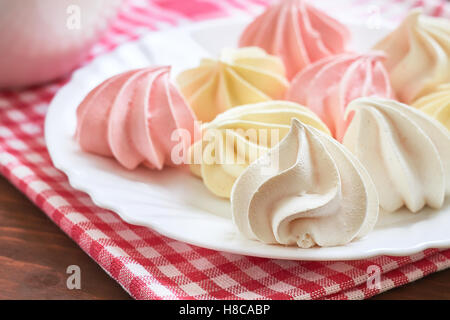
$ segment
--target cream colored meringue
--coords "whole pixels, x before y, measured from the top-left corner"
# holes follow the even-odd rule
[[[374,95],[391,98],[393,94],[388,75],[382,63],[384,56],[381,52],[371,52],[366,54],[346,53],[322,59],[307,67],[294,78],[285,98],[289,100],[305,105],[320,117],[330,129],[333,135],[338,141],[342,141],[346,129],[350,120],[344,121],[345,109],[350,101],[356,98]]]
[[[440,208],[443,204],[445,194],[450,192],[450,132],[437,121],[420,111],[408,106],[392,100],[377,98],[360,98],[349,104],[347,111],[347,115],[354,112],[354,116],[344,138],[343,143],[363,164],[373,179],[379,195],[380,206],[385,210],[391,212],[396,210],[405,205],[411,212],[416,212],[427,205],[433,208]]]
[[[212,121],[216,115],[235,106],[283,98],[288,85],[283,64],[279,58],[269,55],[259,48],[249,47],[250,48],[233,49],[227,48],[222,51],[219,60],[203,59],[198,67],[182,72],[177,79],[181,91],[196,114],[198,119],[202,121]]]
[[[317,130],[294,119],[289,134],[275,147],[248,167],[237,180],[233,188],[231,197],[233,221],[245,237],[271,244],[296,245],[303,248],[315,246],[333,246],[344,245],[356,238],[362,237],[372,230],[377,220],[379,207],[376,189],[367,172],[358,160],[344,147],[333,139]]]
[[[430,94],[423,97],[417,100],[412,105],[417,108],[431,116],[439,121],[450,131],[450,83],[440,85],[437,89]]]
[[[382,50],[387,53],[387,59],[385,64],[390,74],[391,82],[394,89],[399,100],[406,103],[411,103],[419,97],[432,91],[437,85],[450,81],[450,20],[443,18],[430,17],[421,14],[419,10],[413,10],[398,28],[375,46],[376,49]]]
[[[315,114],[306,108],[295,103],[284,101],[269,101],[260,103],[241,106],[229,110],[217,116],[214,120],[204,126],[202,140],[197,141],[190,149],[191,161],[191,171],[196,175],[202,178],[205,185],[213,194],[229,199],[232,187],[236,179],[249,164],[265,153],[274,146],[288,133],[292,119],[297,119],[320,130],[329,135],[329,130]]]
[[[164,165],[176,165],[172,158],[172,151],[181,146],[183,150],[187,151],[196,136],[197,126],[194,115],[175,86],[169,79],[170,67],[151,67],[131,71],[120,74],[106,80],[90,92],[84,99],[77,109],[77,128],[75,137],[83,150],[99,155],[113,157],[123,166],[128,169],[133,169],[142,164],[154,169],[162,169]]]
[[[263,48],[269,53],[281,57],[286,67],[288,79],[292,79],[296,74],[309,64],[328,56],[344,52],[350,38],[350,31],[342,24],[303,0],[282,0],[269,7],[250,24],[246,28],[240,37],[239,46],[257,46]]]

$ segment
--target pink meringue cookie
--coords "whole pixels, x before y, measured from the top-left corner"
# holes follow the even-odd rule
[[[346,129],[351,120],[351,116],[344,120],[344,115],[347,105],[353,100],[360,97],[375,96],[393,98],[393,90],[390,83],[389,76],[382,62],[384,58],[383,53],[374,51],[366,54],[345,53],[325,58],[309,66],[295,76],[287,93],[286,99],[305,105],[319,116],[329,128],[333,135],[338,141],[342,141]]]
[[[75,137],[84,151],[104,156],[114,157],[122,165],[128,169],[133,169],[142,163],[150,168],[162,169],[164,165],[175,165],[171,158],[172,149],[180,142],[187,155],[188,147],[193,143],[199,129],[195,120],[195,116],[176,87],[169,79],[170,67],[152,67],[125,72],[108,79],[91,91],[84,99],[77,109],[77,128]],[[181,135],[177,136],[172,140],[173,134],[178,128]]]
[[[256,46],[263,48],[270,54],[279,56],[283,61],[285,65],[288,79],[292,79],[296,74],[309,64],[328,56],[344,52],[350,37],[350,31],[343,25],[323,12],[315,8],[303,0],[282,0],[268,8],[250,24],[246,28],[242,34],[239,43],[239,47]]]

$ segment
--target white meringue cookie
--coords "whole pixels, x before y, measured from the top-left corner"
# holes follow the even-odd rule
[[[411,103],[417,98],[429,93],[438,85],[450,81],[450,19],[432,17],[421,14],[421,10],[417,9],[410,12],[400,26],[381,41],[375,45],[374,49],[385,51],[388,58],[384,61],[390,75],[391,83],[399,100],[406,103]]]
[[[244,236],[270,244],[297,245],[303,248],[308,248],[315,245],[324,246],[344,245],[354,239],[365,235],[372,230],[377,220],[379,207],[377,193],[368,173],[354,156],[335,140],[313,128],[294,119],[288,135],[276,146],[252,164],[243,172],[234,185],[231,197],[233,221]]]
[[[350,103],[347,109],[347,115],[354,111],[354,117],[349,126],[343,141],[344,145],[361,161],[370,174],[379,194],[380,205],[384,210],[392,212],[405,205],[410,211],[415,212],[423,208],[426,204],[433,208],[440,208],[443,204],[445,194],[450,192],[450,134],[444,126],[422,112],[393,100],[372,97],[357,99]]]

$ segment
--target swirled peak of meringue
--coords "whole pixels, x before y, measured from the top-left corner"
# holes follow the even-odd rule
[[[375,49],[382,50],[387,53],[387,58],[385,64],[389,72],[393,87],[399,100],[406,103],[411,103],[420,96],[430,93],[437,85],[450,81],[450,20],[443,18],[430,17],[420,13],[420,10],[413,10],[398,28],[375,46]]]
[[[195,121],[195,116],[176,87],[169,79],[170,67],[152,67],[125,72],[108,79],[99,85],[87,95],[77,109],[77,122],[76,139],[84,151],[104,156],[113,157],[123,166],[128,169],[133,169],[142,163],[151,168],[162,169],[165,164],[174,165],[171,155],[172,149],[181,142],[183,150],[187,151],[195,136],[195,132],[199,130]],[[173,134],[177,135],[173,141]]]
[[[257,46],[266,50],[269,54],[273,54],[282,58],[287,70],[287,76],[290,80],[300,71],[311,63],[328,56],[344,52],[350,38],[350,32],[345,26],[303,0],[283,0],[276,3],[268,8],[250,24],[246,28],[242,34],[239,43],[240,47],[249,46]]]
[[[343,143],[362,163],[368,171],[375,184],[379,195],[380,205],[383,209],[389,212],[395,211],[405,205],[411,212],[416,212],[428,205],[433,208],[440,208],[443,204],[444,198],[450,191],[450,132],[436,120],[416,109],[393,100],[377,98],[362,98],[352,101],[348,108],[348,112],[354,112],[354,116],[344,138]]]
[[[381,52],[372,52],[366,54],[346,53],[325,58],[307,67],[294,78],[288,91],[286,98],[291,101],[297,102],[306,106],[318,115],[330,129],[334,137],[339,141],[341,141],[349,122],[344,120],[345,109],[349,102],[356,98],[373,95],[390,98],[393,93],[387,72],[382,63],[384,56]]]
[[[260,48],[250,47],[238,49],[227,48],[222,51],[219,60],[203,59],[198,67],[184,71],[178,76],[177,81],[181,91],[196,114],[198,119],[202,121],[212,121],[216,115],[236,106],[283,98],[288,85],[283,64],[279,58],[270,55]]]
[[[331,246],[344,245],[355,239],[363,236],[372,230],[377,220],[379,207],[377,193],[369,175],[359,161],[344,147],[332,138],[294,119],[289,133],[280,143],[248,167],[237,180],[233,188],[231,197],[233,221],[244,236],[270,244],[296,245],[303,248],[315,246]]]
[[[204,126],[202,140],[197,141],[190,149],[191,161],[191,171],[196,175],[202,178],[206,187],[217,196],[229,198],[232,187],[236,179],[249,164],[265,153],[274,146],[288,133],[292,119],[297,119],[325,133],[330,134],[328,129],[322,121],[312,112],[306,108],[295,103],[284,101],[270,101],[260,103],[241,106],[231,109],[219,115],[211,122]]]
[[[439,86],[438,88],[431,93],[417,100],[412,105],[417,108],[431,116],[439,121],[450,131],[450,82]]]

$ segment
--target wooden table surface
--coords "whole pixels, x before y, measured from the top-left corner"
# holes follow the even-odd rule
[[[6,180],[0,176],[0,299],[131,299],[129,295],[111,278],[40,210]],[[431,275],[413,283],[392,290],[374,297],[374,299],[450,299],[450,269]],[[66,282],[68,275],[65,271],[69,265],[78,265],[81,270],[81,290],[67,290]]]

